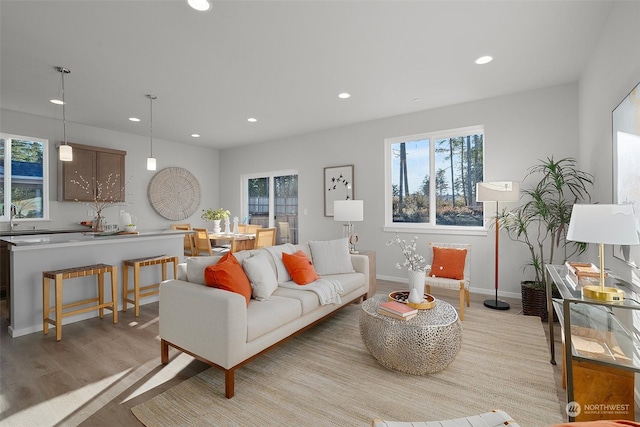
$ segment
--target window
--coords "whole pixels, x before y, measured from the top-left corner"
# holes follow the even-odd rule
[[[402,137],[385,139],[385,227],[391,230],[411,229],[412,231],[445,229],[449,231],[453,229],[468,230],[483,227],[483,204],[475,201],[476,183],[483,181],[483,156],[484,132],[481,126],[469,127]]]
[[[11,206],[15,206],[15,218],[22,219],[48,219],[49,215],[48,208],[48,175],[47,170],[48,160],[48,140],[5,134],[0,134],[0,220],[9,222],[11,214]]]
[[[298,178],[297,171],[280,171],[276,172],[242,176],[244,186],[243,197],[243,212],[247,213],[242,222],[260,225],[264,228],[273,227],[277,228],[276,240],[277,244],[284,243],[298,243]]]

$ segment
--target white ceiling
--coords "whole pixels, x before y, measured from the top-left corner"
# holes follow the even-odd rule
[[[191,10],[185,0],[145,1],[1,1],[0,6],[0,91],[2,108],[62,120],[62,108],[48,101],[60,95],[60,75],[53,66],[65,66],[72,72],[64,78],[68,139],[72,142],[74,122],[144,136],[149,134],[149,101],[144,94],[154,93],[153,138],[221,148],[249,144],[458,103],[577,81],[613,3],[604,1],[214,1],[212,10],[204,13]],[[491,54],[495,61],[483,66],[474,65],[475,58]],[[337,93],[345,91],[353,94],[349,100],[338,100]],[[143,119],[139,124],[128,121],[131,115]],[[258,118],[258,123],[247,123],[248,116]],[[191,137],[192,132],[203,135],[198,140]]]

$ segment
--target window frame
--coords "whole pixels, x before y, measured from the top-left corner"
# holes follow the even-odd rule
[[[484,125],[474,125],[463,127],[388,138],[384,138],[384,202],[384,219],[383,232],[408,232],[422,234],[477,235],[486,235],[487,229],[487,209],[483,203],[483,226],[436,225],[436,209],[429,209],[429,223],[394,223],[393,219],[392,166],[393,159],[392,148],[394,144],[418,140],[429,140],[429,176],[435,176],[436,163],[435,144],[436,140],[477,134],[481,133],[483,137],[483,155],[482,164],[484,173],[486,136]],[[429,184],[430,192],[429,200],[430,206],[435,206],[436,192],[436,179],[431,179]]]
[[[12,204],[11,198],[12,174],[11,161],[12,157],[11,146],[11,141],[15,139],[18,140],[37,142],[43,144],[43,157],[42,161],[43,183],[42,196],[43,200],[42,207],[42,217],[38,218],[19,218],[18,221],[25,222],[46,221],[50,220],[49,197],[49,140],[47,139],[20,135],[5,133],[0,133],[0,139],[6,140],[4,150],[5,150],[4,167],[5,174],[4,179],[4,198],[3,202],[6,207]],[[10,222],[10,209],[4,209],[4,212],[0,213],[0,222]]]

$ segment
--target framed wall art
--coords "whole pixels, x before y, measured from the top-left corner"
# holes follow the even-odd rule
[[[334,200],[352,200],[354,196],[353,180],[354,174],[354,165],[344,165],[346,166],[324,167],[324,215],[328,217],[334,216]]]
[[[637,162],[640,157],[640,82],[632,90],[613,111],[612,115],[613,165],[613,184],[614,204],[633,204],[636,222],[636,231],[640,233],[640,169]],[[636,269],[640,269],[640,245],[630,246],[614,245],[614,257],[621,259]]]

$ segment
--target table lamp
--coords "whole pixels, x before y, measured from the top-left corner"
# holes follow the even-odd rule
[[[603,204],[574,204],[567,234],[567,240],[588,243],[595,243],[599,245],[599,285],[587,285],[582,288],[583,296],[588,298],[609,301],[622,301],[625,295],[623,291],[613,287],[605,287],[604,252],[604,244],[621,245],[636,245],[640,243],[633,209],[633,205]]]
[[[355,246],[359,239],[357,234],[353,232],[353,221],[363,221],[363,200],[336,200],[334,203],[334,221],[340,221],[347,222],[343,227],[343,237],[348,237],[350,253],[357,253]]]
[[[484,301],[484,306],[492,309],[501,310],[508,310],[511,306],[506,302],[498,300],[498,293],[499,271],[498,267],[499,253],[499,224],[498,220],[499,212],[499,207],[498,205],[500,201],[517,201],[519,198],[519,183],[510,181],[497,181],[495,182],[480,182],[476,184],[476,200],[479,202],[496,202],[495,231],[495,300],[489,299]]]

